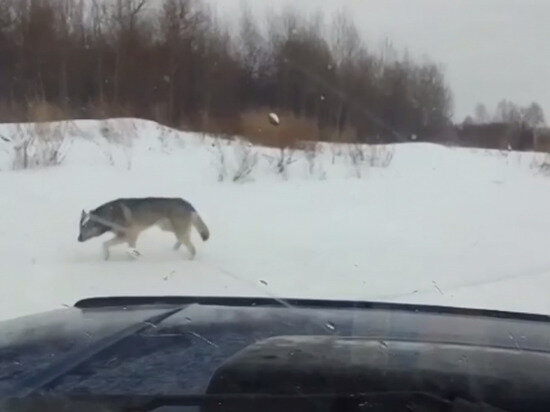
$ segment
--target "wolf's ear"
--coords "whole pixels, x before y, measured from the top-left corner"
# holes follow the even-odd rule
[[[81,221],[82,221],[88,216],[87,212],[84,211],[86,210],[82,210],[81,215]]]

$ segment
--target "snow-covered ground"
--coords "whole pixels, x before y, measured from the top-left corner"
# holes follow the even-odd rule
[[[407,144],[377,149],[323,145],[315,156],[300,151],[294,152],[284,177],[277,172],[278,151],[171,130],[151,122],[128,120],[80,121],[62,125],[0,125],[0,310],[0,320],[73,304],[81,298],[110,295],[235,295],[400,301],[550,313],[550,180],[532,167],[543,155],[451,148],[425,144]],[[101,239],[77,243],[79,212],[118,197],[182,196],[196,207],[210,227],[212,238],[204,244],[195,233],[198,255],[193,262],[182,252],[172,252],[172,236],[155,228],[144,234],[137,246],[143,256],[135,261],[128,259],[123,246],[113,251],[112,261],[103,261],[100,252]],[[66,135],[58,154],[63,163],[57,167],[11,170],[22,165],[22,148],[17,156],[13,149],[38,132],[38,139],[29,144],[27,162],[40,157],[33,148],[41,145],[40,135]],[[249,177],[232,182],[243,158],[258,160]]]

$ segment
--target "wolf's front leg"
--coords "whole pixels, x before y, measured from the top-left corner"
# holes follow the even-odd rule
[[[131,233],[127,235],[127,236],[129,248],[127,251],[127,253],[132,259],[136,259],[140,257],[141,253],[136,249],[137,238],[138,238],[139,233]]]
[[[108,260],[110,257],[110,247],[126,242],[126,240],[124,237],[116,236],[115,237],[103,243],[103,255],[105,260]]]
[[[128,254],[130,258],[135,259],[139,258],[141,255],[141,254],[137,249],[133,248],[129,248],[127,251],[127,255]]]

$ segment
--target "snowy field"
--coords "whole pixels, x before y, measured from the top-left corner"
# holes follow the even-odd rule
[[[0,279],[0,320],[71,305],[81,298],[111,295],[237,295],[397,301],[550,313],[550,179],[537,171],[542,154],[461,149],[414,143],[381,148],[323,145],[316,151],[296,151],[278,173],[278,151],[169,130],[154,123],[128,119],[98,122],[82,121],[53,125],[0,125]],[[172,235],[154,228],[144,234],[137,245],[143,257],[135,261],[128,258],[123,246],[113,249],[112,261],[103,261],[99,249],[104,238],[77,243],[79,212],[119,197],[163,196],[184,197],[196,207],[211,230],[211,239],[203,244],[196,233],[197,259],[190,261],[184,251],[174,252]],[[54,167],[21,169],[44,161],[44,150],[50,161],[62,163]],[[40,141],[44,136],[65,138],[52,149]],[[251,173],[233,180],[243,162],[251,164]]]

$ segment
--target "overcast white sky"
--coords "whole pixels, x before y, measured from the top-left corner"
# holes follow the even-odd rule
[[[345,9],[354,18],[368,45],[378,46],[385,37],[389,37],[399,49],[408,49],[412,55],[420,58],[425,55],[442,65],[454,94],[455,110],[455,120],[461,120],[468,114],[472,114],[476,102],[485,102],[489,109],[493,110],[499,100],[506,98],[520,104],[526,104],[537,100],[543,107],[547,118],[550,122],[550,0],[293,0],[210,0],[222,17],[237,18],[242,3],[248,3],[257,15],[263,16],[266,10],[278,11],[286,5],[310,13],[320,9],[326,17]]]

